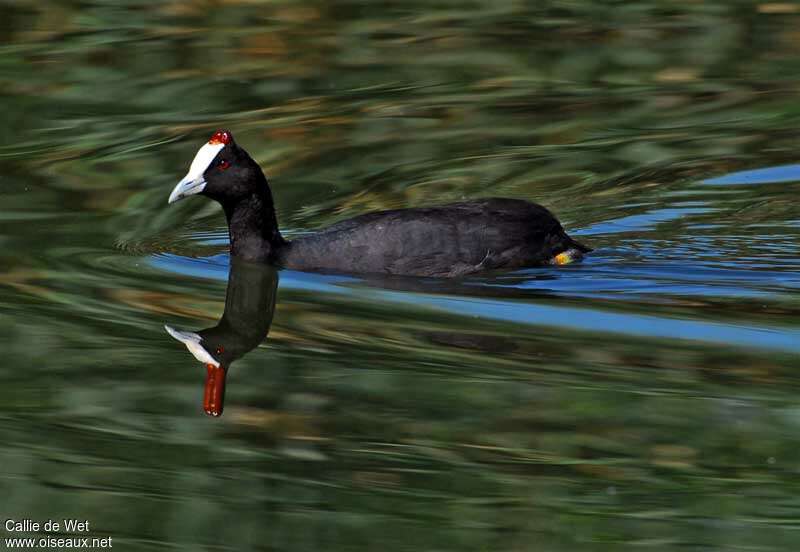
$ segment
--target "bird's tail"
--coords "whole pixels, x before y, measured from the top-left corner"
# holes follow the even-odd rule
[[[575,240],[568,236],[567,240],[569,249],[577,249],[580,253],[584,254],[593,251],[593,248],[587,246]]]
[[[585,254],[591,252],[593,249],[573,239],[565,234],[564,250],[553,257],[551,264],[560,265],[568,264],[581,259]]]

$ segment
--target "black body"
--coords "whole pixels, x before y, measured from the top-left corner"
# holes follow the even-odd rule
[[[488,198],[435,207],[402,209],[369,213],[335,224],[312,235],[289,242],[283,239],[278,229],[271,192],[262,170],[225,130],[228,141],[204,172],[205,187],[200,193],[218,201],[222,205],[228,221],[232,255],[253,261],[272,262],[288,268],[304,271],[450,277],[491,269],[506,269],[551,264],[556,255],[566,252],[575,257],[592,250],[568,237],[556,218],[543,206],[517,199]]]
[[[279,259],[287,267],[303,270],[452,277],[490,269],[505,269],[539,265],[550,262],[554,256],[569,249],[588,250],[568,237],[555,217],[543,207],[523,200],[489,198],[428,208],[402,209],[370,213],[341,222],[325,229],[314,235],[296,240],[281,249]]]

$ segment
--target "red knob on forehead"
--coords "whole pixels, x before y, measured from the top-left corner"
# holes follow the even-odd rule
[[[224,130],[219,131],[215,132],[209,141],[209,144],[223,144],[227,145],[231,140],[231,135],[228,131]]]

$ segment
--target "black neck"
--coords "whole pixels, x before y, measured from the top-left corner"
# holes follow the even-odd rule
[[[232,205],[228,204],[222,206],[227,218],[232,255],[251,261],[270,261],[274,260],[280,248],[286,244],[279,231],[273,202],[269,188],[265,185],[260,190],[244,198]]]

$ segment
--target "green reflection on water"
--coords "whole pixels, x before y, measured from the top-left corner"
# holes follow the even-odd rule
[[[798,183],[704,187],[702,180],[739,170],[796,164],[798,11],[792,3],[724,2],[583,2],[410,3],[102,2],[88,3],[2,2],[0,73],[6,139],[0,142],[0,341],[5,392],[0,407],[2,517],[90,519],[93,537],[111,536],[126,549],[617,550],[629,544],[655,548],[784,550],[797,548],[797,354],[739,343],[663,339],[633,326],[609,333],[546,323],[527,324],[437,310],[405,282],[343,282],[283,278],[269,340],[232,367],[225,417],[207,420],[199,407],[203,369],[162,331],[164,322],[191,329],[212,326],[223,312],[225,281],[192,275],[191,258],[203,268],[217,265],[224,222],[216,205],[197,200],[166,208],[166,197],[202,141],[217,126],[229,126],[270,175],[281,222],[290,235],[370,210],[493,195],[521,197],[547,205],[598,252],[580,266],[482,278],[423,293],[514,302],[521,310],[547,307],[682,321],[798,332]],[[402,303],[389,301],[385,288],[406,294]]]

